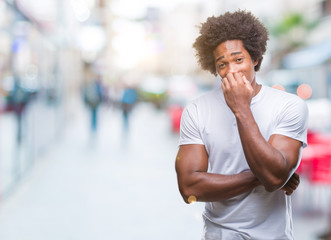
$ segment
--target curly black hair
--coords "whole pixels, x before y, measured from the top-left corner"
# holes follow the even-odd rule
[[[196,50],[196,54],[199,63],[203,69],[208,71],[215,75],[217,74],[214,59],[213,52],[218,45],[228,40],[242,40],[244,47],[248,52],[253,60],[254,61],[258,61],[258,63],[255,67],[255,71],[259,71],[264,54],[266,50],[268,36],[268,32],[265,26],[253,15],[249,12],[243,10],[239,10],[233,13],[227,12],[217,17],[209,17],[206,22],[201,24],[200,33],[193,45]]]

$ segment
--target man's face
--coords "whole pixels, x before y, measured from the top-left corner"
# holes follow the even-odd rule
[[[218,45],[213,52],[216,69],[218,73],[222,78],[226,77],[228,73],[241,73],[245,75],[248,81],[252,83],[255,81],[255,73],[254,66],[256,66],[258,62],[252,60],[250,55],[246,49],[245,49],[241,40],[228,40]]]

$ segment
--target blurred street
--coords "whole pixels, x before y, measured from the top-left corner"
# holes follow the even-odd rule
[[[38,165],[24,177],[24,181],[1,203],[0,220],[0,240],[7,240],[87,240],[94,239],[101,240],[105,239],[136,240],[200,239],[202,228],[201,212],[203,207],[203,203],[187,205],[183,202],[178,191],[174,166],[178,136],[170,131],[170,123],[166,112],[158,110],[150,104],[142,103],[132,112],[130,129],[127,133],[123,133],[121,112],[117,109],[101,108],[100,128],[94,139],[90,138],[87,113],[83,107],[78,107],[76,112],[72,114],[73,118],[64,135],[47,151],[37,159]],[[323,215],[314,213],[308,214],[296,213],[294,221],[296,240],[312,240],[326,228],[327,221]]]
[[[39,165],[26,176],[21,185],[1,204],[0,221],[0,239],[7,240],[18,240],[59,239],[63,240],[116,239],[199,239],[202,227],[200,214],[203,204],[186,205],[178,192],[174,167],[174,162],[177,149],[177,136],[171,133],[169,123],[165,112],[156,110],[151,104],[140,104],[132,116],[132,124],[128,133],[123,133],[121,112],[117,110],[101,109],[100,130],[93,140],[89,139],[88,116],[84,109],[80,109],[73,115],[74,119],[66,131],[65,136],[43,155],[37,159]]]

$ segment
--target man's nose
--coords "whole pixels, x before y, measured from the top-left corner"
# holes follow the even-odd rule
[[[228,70],[227,73],[234,73],[238,72],[238,66],[237,68],[236,64],[229,64]]]

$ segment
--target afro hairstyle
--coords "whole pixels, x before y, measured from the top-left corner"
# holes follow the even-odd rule
[[[249,12],[243,10],[239,10],[233,13],[227,12],[217,17],[209,17],[206,22],[201,24],[200,29],[200,33],[193,45],[196,51],[196,56],[201,67],[215,75],[217,74],[214,59],[213,52],[218,45],[228,40],[242,40],[244,47],[248,52],[253,60],[259,62],[255,67],[255,71],[259,71],[264,54],[266,50],[268,36],[268,32],[265,26],[253,15]]]

